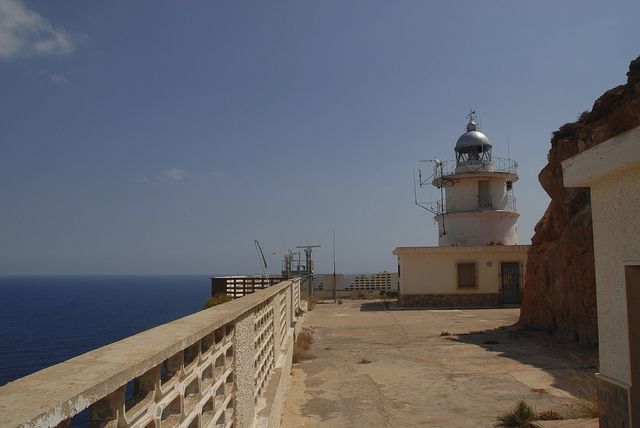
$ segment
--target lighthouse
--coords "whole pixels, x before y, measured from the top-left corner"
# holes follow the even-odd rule
[[[519,305],[529,245],[518,245],[517,212],[513,184],[518,180],[517,163],[510,159],[493,157],[491,140],[481,131],[474,111],[469,114],[465,132],[455,141],[453,160],[444,162],[435,159],[433,174],[423,180],[422,171],[418,170],[419,185],[438,188],[439,201],[419,202],[416,194],[415,203],[433,214],[438,226],[438,245],[428,246],[397,247],[392,253],[398,257],[398,283],[399,301],[402,306],[443,307],[487,307]]]
[[[442,199],[432,206],[439,232],[439,246],[517,245],[518,241],[516,200],[513,188],[514,184],[518,179],[516,162],[510,159],[493,157],[491,141],[479,128],[474,112],[470,112],[465,132],[459,137],[454,147],[455,159],[449,162],[436,161],[432,185],[441,190]]]

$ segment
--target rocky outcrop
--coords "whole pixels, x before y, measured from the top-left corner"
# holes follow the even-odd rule
[[[591,217],[590,192],[588,188],[564,188],[561,162],[610,138],[640,125],[640,56],[630,63],[627,83],[607,91],[595,102],[591,111],[582,113],[577,122],[565,124],[553,134],[547,164],[539,174],[539,182],[552,199],[544,215],[536,226],[528,258],[520,322],[524,326],[544,329],[556,335],[591,343],[598,343],[592,225]]]

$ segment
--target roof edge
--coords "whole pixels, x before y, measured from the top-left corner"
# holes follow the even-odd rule
[[[482,252],[524,252],[528,251],[531,245],[485,245],[481,246],[435,246],[413,247],[396,247],[393,252],[394,255],[413,253],[453,253],[457,252],[461,253]]]

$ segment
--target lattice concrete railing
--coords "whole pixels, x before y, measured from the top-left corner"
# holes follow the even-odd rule
[[[0,388],[0,426],[49,427],[89,426],[94,427],[244,427],[254,425],[278,426],[282,398],[290,369],[297,315],[300,304],[300,279],[293,279],[253,294],[160,326],[90,352],[12,382]]]

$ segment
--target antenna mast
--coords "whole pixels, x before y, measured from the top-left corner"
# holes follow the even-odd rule
[[[335,226],[333,229],[333,295],[335,303],[337,303],[337,287],[336,272],[336,268],[335,237]]]
[[[321,247],[321,245],[301,245],[296,247],[304,250],[305,256],[305,264],[306,264],[305,268],[307,276],[308,286],[311,297],[315,296],[314,295],[313,280],[313,275],[314,269],[312,257],[312,249]]]

